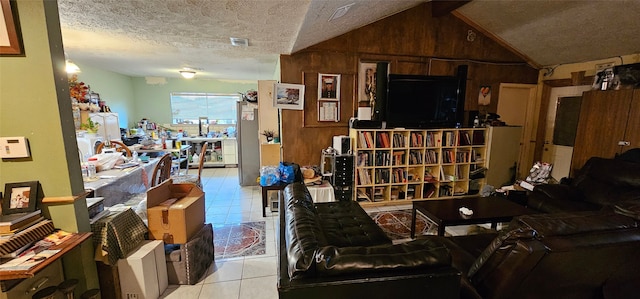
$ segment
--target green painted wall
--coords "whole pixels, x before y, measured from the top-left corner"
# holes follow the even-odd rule
[[[76,149],[74,158],[78,158],[74,130],[63,132],[63,125],[73,124],[70,108],[72,104],[68,101],[68,113],[61,115],[55,81],[65,80],[64,75],[64,54],[61,47],[61,40],[51,42],[57,49],[51,50],[43,3],[42,1],[18,1],[18,8],[24,46],[26,53],[25,57],[0,57],[0,136],[26,136],[30,144],[31,158],[25,159],[5,159],[0,162],[0,187],[9,182],[40,181],[46,196],[67,196],[78,194],[83,191],[79,160],[68,162],[67,150]],[[65,143],[65,139],[73,138],[73,144]],[[54,73],[53,60],[57,68]]]
[[[166,84],[148,84],[146,78],[133,78],[134,91],[135,95],[135,107],[132,113],[133,118],[129,118],[129,125],[133,127],[140,119],[145,118],[160,124],[167,124],[171,123],[170,93],[175,92],[199,92],[222,93],[244,93],[248,90],[257,90],[257,81],[248,81],[216,80],[196,79],[166,78]]]
[[[0,57],[0,136],[27,136],[30,146],[31,157],[22,159],[4,159],[0,161],[0,187],[9,182],[40,181],[45,197],[70,197],[84,192],[68,90],[68,80],[64,70],[65,62],[56,1],[44,0],[40,1],[17,1],[20,25],[25,52],[25,57]],[[77,294],[86,290],[99,287],[95,263],[93,256],[94,251],[93,242],[89,239],[63,257],[65,277],[79,279]],[[56,227],[71,232],[90,231],[86,203],[77,199],[71,204],[55,204],[52,209],[62,213],[51,212],[47,206],[43,207],[45,215],[51,217]],[[37,282],[26,282],[33,285]]]
[[[101,99],[106,101],[112,112],[118,113],[120,126],[130,128],[136,126],[138,121],[144,118],[162,124],[171,123],[170,92],[179,92],[244,93],[248,90],[257,90],[257,81],[219,80],[200,79],[164,78],[153,77],[149,80],[143,77],[131,77],[82,64],[76,62],[82,71],[78,75],[78,80],[89,85],[92,91],[100,94]],[[152,82],[162,81],[165,83],[147,83]]]
[[[92,67],[84,64],[76,63],[82,71],[77,74],[79,81],[89,85],[91,91],[98,93],[101,99],[110,107],[112,112],[118,113],[120,126],[123,128],[128,127],[129,120],[131,117],[131,113],[134,109],[134,95],[132,78],[128,76],[105,70]]]

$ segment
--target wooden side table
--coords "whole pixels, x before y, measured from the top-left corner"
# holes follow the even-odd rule
[[[268,206],[268,199],[267,197],[268,191],[273,190],[281,191],[286,187],[287,183],[285,183],[279,182],[279,183],[269,186],[264,186],[260,185],[262,192],[262,204],[263,206],[262,211],[263,217],[266,217],[266,210],[265,210]]]

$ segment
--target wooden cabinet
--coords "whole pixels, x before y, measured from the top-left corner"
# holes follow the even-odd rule
[[[588,91],[583,93],[580,114],[574,147],[571,167],[572,173],[581,168],[589,158],[594,156],[610,158],[629,149],[640,147],[640,90],[626,89],[628,90],[596,91]]]
[[[121,140],[121,136],[119,124],[119,118],[117,113],[90,113],[89,116],[92,120],[92,121],[100,124],[98,130],[97,135],[102,136],[106,140]]]
[[[513,179],[518,173],[518,160],[520,156],[522,133],[523,128],[519,126],[503,126],[501,127],[488,127],[488,134],[487,163],[486,184],[499,188],[507,184],[513,183]]]
[[[191,145],[190,156],[197,154],[200,155],[201,147],[204,142],[208,142],[208,146],[206,150],[204,167],[211,167],[236,166],[238,163],[237,152],[238,154],[237,145],[237,140],[234,138],[219,138],[190,137],[181,139],[181,143]],[[200,163],[190,162],[188,166],[197,168]]]
[[[350,136],[354,139],[355,171],[355,190],[354,198],[363,204],[388,205],[405,204],[409,201],[434,198],[449,198],[477,194],[484,184],[484,175],[486,156],[486,128],[473,129],[449,129],[415,130],[398,129],[384,130],[350,129]]]
[[[236,139],[224,139],[222,142],[222,146],[223,160],[225,165],[229,165],[238,164],[237,153],[237,144]]]

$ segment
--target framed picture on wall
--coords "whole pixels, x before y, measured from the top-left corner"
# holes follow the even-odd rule
[[[0,0],[0,12],[2,15],[4,20],[1,25],[0,32],[0,56],[24,56],[24,50],[17,12],[16,1],[4,0]]]
[[[276,83],[274,86],[273,100],[273,104],[275,108],[287,109],[300,110],[304,110],[304,98],[305,86],[302,84],[298,84]]]
[[[358,102],[373,102],[374,100],[376,88],[375,82],[376,66],[377,66],[376,62],[360,62],[358,72]]]
[[[28,212],[32,212],[36,210],[38,189],[38,181],[28,181],[30,182],[9,183],[5,184],[5,191],[4,193],[5,197],[2,202],[2,214],[4,215]]]
[[[318,73],[318,100],[329,101],[340,101],[340,74],[326,74]]]

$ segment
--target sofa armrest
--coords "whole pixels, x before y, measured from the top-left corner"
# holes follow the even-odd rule
[[[569,185],[559,184],[543,184],[535,186],[532,193],[537,193],[545,196],[550,199],[557,200],[563,199],[564,200],[578,200],[582,197],[579,191],[574,187]]]
[[[362,247],[364,246],[345,247],[327,246],[319,248],[315,255],[316,261],[316,270],[319,276],[329,276],[358,273],[364,271],[383,271],[446,267],[451,265],[451,256],[446,246],[440,242],[429,238],[422,238],[410,242],[399,244],[387,244],[376,246]]]
[[[600,205],[585,201],[582,194],[573,186],[561,184],[545,184],[536,186],[530,194],[528,198],[527,205],[530,208],[543,212],[549,213],[566,211],[597,210],[601,208]]]

